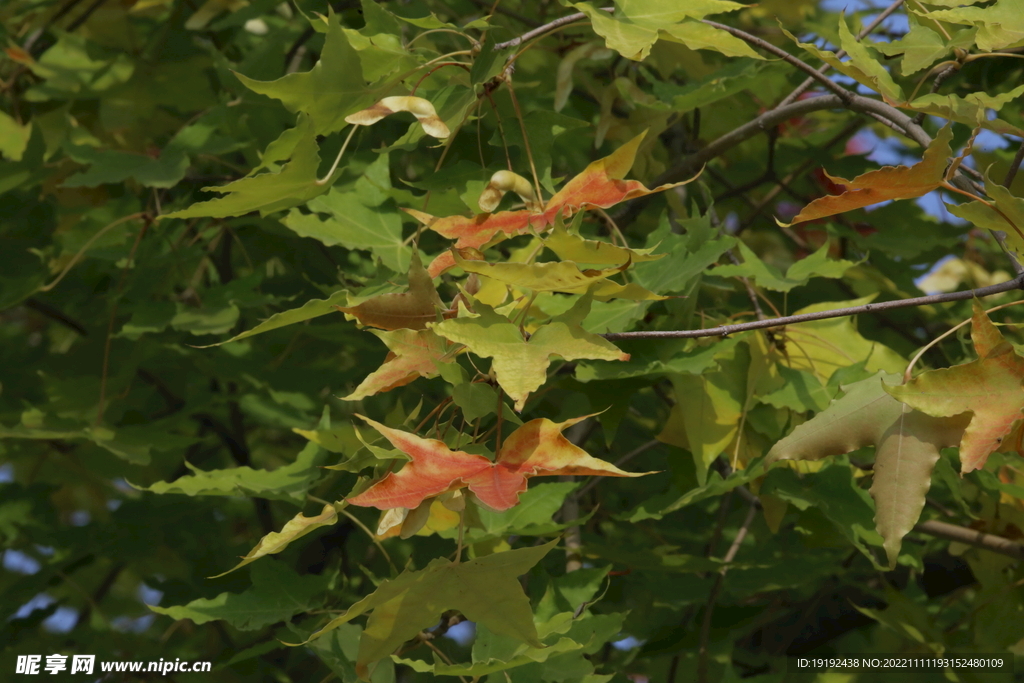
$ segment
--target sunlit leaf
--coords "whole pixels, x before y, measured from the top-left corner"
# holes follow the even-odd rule
[[[865,173],[852,180],[848,180],[825,174],[832,182],[844,187],[840,194],[827,196],[816,199],[802,209],[789,225],[826,217],[889,200],[920,197],[937,188],[943,180],[947,160],[951,155],[950,142],[952,138],[951,125],[946,125],[936,136],[925,152],[921,162],[911,167],[903,166],[888,166]]]
[[[547,370],[554,356],[569,360],[586,359],[627,360],[628,356],[608,341],[585,331],[579,323],[586,314],[588,304],[584,298],[573,311],[542,326],[527,339],[517,326],[485,305],[477,303],[475,307],[478,312],[475,316],[457,318],[431,325],[434,332],[450,341],[466,346],[472,354],[492,359],[492,365],[497,381],[514,402],[517,410],[522,410],[530,393],[536,391],[547,379]]]
[[[405,385],[420,377],[435,377],[438,373],[437,366],[448,351],[446,341],[429,330],[396,329],[392,331],[371,330],[390,350],[389,356],[381,367],[367,376],[351,394],[342,399],[353,401]]]
[[[1017,425],[1024,410],[1024,390],[1020,387],[1024,376],[1024,361],[991,322],[979,302],[975,299],[971,335],[979,359],[964,364],[925,372],[902,385],[886,386],[886,391],[896,399],[931,416],[947,418],[967,412],[972,414],[960,445],[961,471],[965,473],[983,467],[990,453],[1004,448],[1003,441]]]
[[[804,43],[783,28],[784,33],[801,47],[841,73],[878,92],[890,104],[894,105],[902,102],[904,98],[902,91],[882,64],[872,56],[867,46],[862,43],[851,33],[844,17],[839,20],[840,47],[848,53],[849,59],[843,63],[833,52],[819,48],[812,43]]]
[[[486,506],[497,511],[508,510],[519,503],[519,495],[527,489],[527,479],[536,476],[579,475],[633,477],[644,475],[625,472],[608,463],[590,456],[563,436],[562,431],[583,418],[556,424],[544,418],[531,420],[509,434],[494,462],[483,456],[451,450],[442,442],[387,427],[367,418],[363,418],[398,449],[410,457],[412,461],[397,472],[391,472],[364,492],[347,500],[355,505],[376,507],[380,509],[403,508],[416,509],[425,499],[466,486]]]
[[[216,578],[232,572],[265,556],[282,552],[292,542],[321,527],[335,524],[338,518],[337,513],[333,505],[327,504],[319,515],[307,517],[300,513],[287,522],[279,532],[273,532],[266,534],[252,550],[236,565],[228,571],[211,578]]]
[[[589,206],[609,208],[623,201],[663,191],[690,182],[672,183],[649,189],[636,180],[622,180],[633,165],[638,148],[646,133],[642,133],[620,147],[609,156],[591,163],[579,174],[567,182],[544,206],[543,211],[535,212],[529,210],[505,211],[494,214],[481,214],[474,217],[455,216],[436,218],[417,211],[407,211],[434,231],[449,239],[455,239],[455,248],[480,248],[497,236],[508,237],[526,233],[530,230],[543,231],[553,224],[558,216],[566,218]],[[455,264],[451,257],[442,255],[430,267],[431,274],[436,275]]]

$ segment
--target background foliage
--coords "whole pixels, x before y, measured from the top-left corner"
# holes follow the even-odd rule
[[[786,655],[942,652],[1020,654],[1024,643],[1020,446],[1021,368],[1015,349],[1020,309],[980,311],[1019,300],[1013,281],[972,310],[970,296],[697,339],[652,336],[1008,282],[1024,243],[1019,143],[1024,8],[1018,0],[897,2],[886,9],[802,0],[617,2],[614,15],[586,2],[320,2],[148,0],[13,0],[0,7],[0,414],[0,641],[7,673],[19,653],[89,653],[103,660],[212,659],[221,681],[427,680],[440,675],[494,681],[840,680],[833,675],[789,672]],[[497,513],[470,501],[462,518],[450,492],[378,528],[378,511],[344,502],[410,458],[380,436],[401,429],[490,460],[523,420],[568,423],[539,441],[563,455],[576,447],[644,478],[590,479],[546,461],[516,507]],[[361,127],[345,121],[385,97],[413,94],[431,103],[450,136],[401,112]],[[890,394],[918,350],[972,316],[974,320],[926,350],[915,372],[958,365],[956,379],[928,371]],[[523,177],[492,218],[469,219],[496,200],[487,182],[502,169]],[[937,680],[938,673],[853,673],[841,680]],[[963,399],[940,408],[919,396],[938,387]],[[907,170],[847,180],[886,163],[919,164]],[[505,215],[507,232],[484,230]],[[973,548],[971,530],[992,535]]]

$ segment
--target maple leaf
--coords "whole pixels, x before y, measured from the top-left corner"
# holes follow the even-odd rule
[[[336,309],[355,317],[361,324],[386,330],[408,329],[419,330],[424,329],[428,323],[436,320],[437,308],[444,308],[434,286],[431,277],[423,267],[417,250],[413,250],[413,254],[408,273],[409,286],[407,292],[385,294],[373,297],[351,307],[334,306]]]
[[[580,324],[589,311],[589,297],[584,297],[569,311],[540,327],[529,339],[525,339],[520,329],[506,318],[484,304],[476,302],[477,314],[432,324],[432,329],[439,335],[451,341],[465,346],[476,355],[492,359],[492,367],[497,381],[515,403],[516,410],[522,410],[529,394],[538,389],[547,379],[547,369],[554,355],[567,360],[591,359],[600,360],[628,360],[630,356],[603,338],[585,331]]]
[[[589,206],[605,209],[627,200],[659,192],[688,183],[693,179],[649,189],[637,180],[622,180],[633,164],[638,148],[645,136],[646,131],[624,144],[608,156],[591,163],[545,203],[541,212],[527,209],[472,216],[453,216],[437,218],[421,212],[406,209],[407,213],[424,223],[430,229],[447,238],[456,240],[454,248],[481,248],[499,235],[503,238],[526,233],[530,230],[543,231],[553,224],[559,215],[566,218]],[[429,271],[434,277],[455,264],[450,254],[441,254],[430,266]]]
[[[645,0],[641,2],[619,0],[613,15],[588,3],[574,3],[575,7],[585,13],[591,21],[595,32],[605,38],[607,47],[615,50],[628,59],[639,61],[647,58],[654,43],[660,38],[684,44],[691,49],[711,49],[733,57],[763,58],[742,41],[726,32],[700,22],[706,15],[743,9],[744,5],[726,0],[692,0],[681,3],[675,0]]]
[[[532,263],[490,263],[476,259],[465,259],[457,252],[453,252],[453,262],[467,272],[481,275],[510,286],[525,288],[538,292],[590,293],[593,298],[602,301],[614,298],[638,300],[661,300],[668,297],[660,296],[635,283],[624,285],[611,281],[609,277],[625,270],[631,264],[628,260],[617,267],[603,270],[595,269],[581,269],[571,261]]]
[[[227,571],[209,578],[217,578],[232,572],[265,556],[282,552],[290,543],[321,527],[335,524],[337,520],[337,512],[333,505],[327,503],[319,515],[307,517],[300,513],[286,523],[280,532],[273,532],[266,534],[250,552],[242,558],[239,563]]]
[[[895,567],[902,539],[918,521],[930,484],[933,469],[940,456],[940,448],[957,446],[967,424],[967,418],[963,416],[950,419],[932,417],[900,403],[888,394],[882,383],[898,382],[900,376],[879,371],[872,377],[841,387],[844,394],[810,420],[798,426],[768,452],[766,465],[781,460],[817,460],[828,456],[844,454],[866,446],[875,446],[874,476],[870,492],[876,503],[875,526],[883,539],[890,567]]]
[[[196,203],[182,210],[162,215],[161,218],[221,217],[238,216],[257,210],[264,215],[303,204],[327,191],[338,173],[326,182],[318,182],[317,175],[320,158],[313,121],[308,115],[300,114],[295,128],[284,131],[279,138],[269,145],[262,159],[262,164],[245,177],[222,186],[204,187],[205,191],[216,192],[226,196]],[[261,172],[272,168],[277,162],[285,160],[285,164],[268,172]]]
[[[578,234],[578,221],[574,221],[568,229],[562,221],[556,221],[552,232],[543,242],[545,247],[556,253],[560,259],[581,263],[609,265],[619,265],[660,260],[668,254],[652,254],[655,248],[643,249],[631,249],[614,245],[608,242],[585,239]]]
[[[372,594],[362,599],[311,636],[304,644],[319,638],[356,617],[372,610],[360,639],[355,668],[361,679],[368,680],[369,664],[387,657],[405,642],[436,623],[445,610],[456,609],[471,621],[483,625],[493,633],[507,636],[539,648],[545,647],[539,640],[529,599],[516,579],[538,563],[558,543],[557,539],[543,545],[491,554],[456,564],[446,558],[436,558],[420,571],[405,571],[396,578],[383,581]]]
[[[1005,233],[1008,246],[1019,255],[1024,255],[1024,199],[1015,196],[1006,188],[992,181],[987,171],[984,176],[986,193],[994,207],[974,200],[957,205],[945,204],[952,214],[967,220],[982,228]]]
[[[235,74],[246,87],[255,92],[280,100],[289,111],[309,114],[315,123],[317,134],[324,135],[340,130],[346,126],[345,117],[372,103],[375,93],[387,87],[382,85],[375,89],[368,87],[363,78],[363,72],[358,53],[351,44],[341,24],[341,16],[330,10],[328,17],[318,16],[313,22],[326,25],[323,29],[325,34],[324,45],[320,58],[309,72],[289,73],[275,81],[257,81],[239,73]]]
[[[929,66],[949,52],[953,46],[947,44],[938,33],[922,24],[914,14],[908,14],[908,22],[909,30],[901,39],[882,43],[871,43],[874,49],[890,57],[902,55],[901,70],[902,76],[909,76]]]
[[[978,29],[976,42],[979,49],[986,52],[997,50],[1013,45],[1024,39],[1024,19],[1019,0],[1000,0],[993,5],[984,8],[974,7],[958,7],[954,9],[939,10],[928,13],[927,18],[934,20],[974,26]]]
[[[494,462],[485,457],[451,449],[441,441],[423,438],[411,433],[387,427],[368,418],[359,416],[411,459],[400,471],[388,473],[384,478],[358,495],[348,499],[351,504],[384,510],[396,508],[414,509],[429,498],[466,487],[484,505],[496,511],[508,510],[518,504],[520,494],[527,490],[527,479],[536,476],[582,475],[597,476],[638,477],[650,473],[627,473],[611,464],[591,456],[563,436],[562,431],[587,417],[577,418],[558,424],[544,418],[529,421],[510,434],[503,444]]]
[[[949,417],[966,412],[973,414],[960,443],[961,470],[964,474],[983,467],[989,455],[1001,448],[1004,438],[1011,433],[1021,418],[1024,407],[1024,391],[1021,386],[1024,375],[1024,361],[991,321],[979,302],[975,299],[972,320],[971,338],[979,359],[949,368],[927,371],[903,385],[886,387],[886,391],[898,400],[933,417]]]
[[[341,400],[354,401],[408,384],[421,376],[429,378],[436,377],[438,373],[438,365],[447,352],[447,342],[430,330],[397,329],[390,331],[370,330],[389,347],[390,352],[382,366],[366,377],[352,393]]]
[[[845,186],[843,193],[818,198],[803,208],[790,224],[781,224],[786,227],[802,222],[842,213],[888,200],[917,198],[935,189],[943,182],[947,159],[951,154],[950,142],[952,138],[951,124],[947,124],[939,132],[925,151],[921,162],[911,167],[903,166],[887,166],[863,174],[850,181],[824,173],[832,182]]]
[[[885,101],[892,105],[900,104],[904,98],[901,90],[881,63],[872,57],[867,46],[858,40],[848,28],[844,12],[840,19],[838,28],[841,48],[849,54],[849,60],[845,62],[841,61],[834,52],[821,49],[812,43],[803,43],[790,32],[782,28],[785,34],[802,48],[814,55],[841,73],[880,93]]]
[[[1018,98],[1024,91],[1024,84],[1005,93],[992,95],[982,92],[969,93],[962,97],[954,94],[928,94],[900,106],[915,111],[938,116],[973,127],[981,127],[1002,134],[1024,136],[1024,130],[1008,122],[998,118],[988,118],[989,109],[998,113],[1006,104]]]

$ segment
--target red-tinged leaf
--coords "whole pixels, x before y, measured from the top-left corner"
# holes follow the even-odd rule
[[[382,366],[366,377],[353,392],[342,399],[354,401],[408,384],[420,377],[435,378],[438,373],[438,365],[447,352],[448,342],[429,330],[398,329],[390,331],[370,330],[391,350]]]
[[[925,372],[903,385],[884,387],[894,398],[933,417],[949,417],[970,411],[972,417],[960,443],[961,471],[965,473],[983,467],[990,453],[1003,449],[1005,439],[1016,427],[1024,414],[1024,392],[1021,385],[1024,380],[1024,361],[993,324],[975,299],[971,337],[979,357],[974,361],[948,368]]]
[[[456,216],[438,218],[416,211],[406,211],[435,231],[450,239],[456,239],[455,248],[481,247],[498,237],[509,237],[526,233],[532,229],[539,232],[551,227],[560,213],[564,219],[588,207],[608,208],[626,200],[659,192],[688,183],[690,180],[663,185],[650,190],[637,180],[622,180],[633,164],[638,148],[646,133],[642,133],[623,145],[609,156],[589,164],[583,172],[573,178],[545,204],[542,211],[520,210],[477,215],[472,217]],[[455,263],[443,254],[430,264],[429,272],[435,277]]]
[[[376,507],[381,510],[399,507],[414,509],[426,499],[459,488],[464,484],[458,480],[467,480],[493,466],[491,461],[482,456],[452,450],[440,440],[425,439],[414,434],[391,428],[363,416],[359,416],[382,435],[396,448],[412,458],[399,472],[392,472],[365,491],[349,500],[354,505]]]
[[[557,424],[543,418],[528,421],[509,436],[494,462],[482,456],[451,450],[444,443],[387,427],[365,417],[363,419],[411,459],[399,472],[386,475],[383,479],[348,501],[354,505],[374,507],[383,510],[399,507],[415,510],[425,499],[466,486],[486,506],[498,511],[510,509],[519,503],[519,495],[527,489],[527,479],[534,476],[553,476],[567,474],[599,476],[636,477],[651,473],[628,473],[607,462],[594,458],[562,436],[563,430],[585,417]]]
[[[946,125],[936,136],[925,152],[921,162],[911,167],[903,166],[887,166],[863,174],[852,180],[835,177],[825,173],[830,182],[846,187],[840,194],[820,197],[804,207],[788,226],[849,211],[889,200],[906,199],[920,197],[937,188],[942,183],[947,160],[951,154],[950,142],[952,138],[951,125]]]
[[[352,315],[363,325],[389,330],[406,329],[420,330],[425,328],[427,323],[435,321],[437,309],[443,307],[432,282],[432,278],[422,265],[417,250],[414,250],[408,274],[409,285],[407,292],[387,294],[373,297],[353,307],[335,307],[340,311]]]
[[[27,52],[21,48],[15,45],[7,47],[3,49],[8,58],[23,65],[30,65],[35,62],[34,58]]]

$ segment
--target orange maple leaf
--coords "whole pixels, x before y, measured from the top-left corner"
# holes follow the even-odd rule
[[[636,477],[651,473],[628,473],[604,461],[591,456],[564,437],[561,431],[587,417],[556,423],[544,418],[531,420],[520,427],[507,438],[494,462],[485,457],[451,449],[441,441],[423,438],[411,433],[387,427],[368,418],[359,416],[411,459],[398,473],[392,472],[360,494],[347,500],[351,504],[387,510],[397,508],[415,509],[426,499],[466,487],[486,506],[497,511],[507,510],[518,504],[520,494],[527,489],[527,479],[534,476],[576,475]]]
[[[886,166],[863,174],[852,180],[832,176],[826,172],[824,174],[830,182],[845,187],[841,193],[818,198],[805,206],[789,224],[780,224],[784,227],[849,211],[889,200],[918,198],[939,187],[943,183],[947,160],[951,154],[950,142],[952,138],[951,125],[946,125],[936,136],[925,152],[921,162],[912,166]]]
[[[436,377],[439,371],[438,367],[448,352],[448,341],[429,330],[398,329],[390,331],[370,330],[389,347],[389,352],[383,364],[364,379],[352,393],[342,399],[353,401],[400,387],[410,383],[421,376],[429,378]]]
[[[693,179],[648,189],[640,181],[623,179],[632,166],[639,146],[645,136],[646,131],[621,146],[610,155],[589,164],[583,172],[573,178],[537,211],[527,209],[472,216],[452,216],[439,218],[417,211],[405,209],[405,211],[425,224],[428,228],[450,239],[456,239],[454,248],[481,248],[497,237],[501,239],[526,233],[530,230],[543,231],[552,225],[559,214],[566,218],[587,207],[609,208],[623,201],[659,192],[688,183]],[[434,278],[455,264],[450,252],[443,252],[427,268]]]
[[[1024,410],[1024,360],[1003,337],[975,299],[971,335],[979,359],[949,368],[925,372],[903,385],[884,387],[893,397],[909,406],[934,417],[949,417],[970,411],[972,416],[960,443],[961,471],[965,473],[983,467],[989,455],[1011,442],[1006,437],[1019,426]]]

